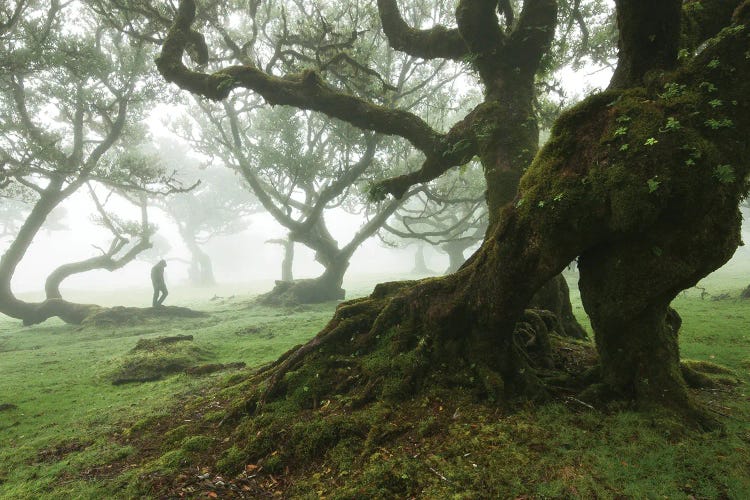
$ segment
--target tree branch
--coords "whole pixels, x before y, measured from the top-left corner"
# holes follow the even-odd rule
[[[457,29],[449,29],[439,25],[429,29],[421,30],[411,28],[402,17],[396,0],[378,0],[377,4],[383,30],[391,47],[395,49],[416,57],[427,59],[439,58],[457,60],[461,60],[469,54],[466,44]]]
[[[157,62],[157,67],[165,79],[188,91],[213,100],[224,100],[233,89],[242,87],[252,90],[260,95],[271,105],[281,104],[321,112],[334,118],[340,119],[360,128],[385,134],[403,137],[427,155],[440,155],[447,149],[440,134],[434,130],[423,120],[414,114],[373,104],[360,98],[338,92],[324,82],[316,72],[309,71],[280,78],[267,74],[253,66],[231,66],[210,74],[190,70],[181,61],[189,40],[188,36],[195,14],[195,0],[181,0],[175,21],[168,34]]]

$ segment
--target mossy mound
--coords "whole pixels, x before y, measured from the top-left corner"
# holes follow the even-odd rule
[[[110,308],[102,308],[98,309],[80,322],[82,326],[108,327],[125,326],[129,326],[144,323],[148,321],[163,319],[169,320],[179,318],[200,318],[207,317],[208,314],[200,311],[196,311],[188,308],[175,306],[166,306],[143,308],[117,306]]]
[[[152,339],[140,339],[134,348],[120,359],[114,361],[115,366],[105,377],[115,385],[158,380],[168,375],[181,372],[202,362],[211,357],[211,352],[192,343],[192,336],[178,336],[176,337],[160,337]]]
[[[291,307],[306,304],[313,304],[337,300],[343,300],[345,296],[345,290],[337,286],[333,286],[320,279],[301,279],[292,281],[276,281],[274,289],[267,293],[261,295],[256,299],[257,303],[264,305],[271,306]]]
[[[199,376],[226,370],[241,369],[247,365],[243,362],[223,363],[209,363],[187,368],[184,372],[188,375]]]

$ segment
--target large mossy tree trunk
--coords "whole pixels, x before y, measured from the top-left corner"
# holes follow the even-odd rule
[[[679,0],[658,3],[620,2],[621,47],[625,68],[619,71],[612,89],[584,101],[558,118],[549,141],[537,155],[533,113],[533,82],[543,55],[548,49],[556,19],[555,1],[525,2],[519,26],[507,39],[496,23],[495,2],[460,2],[457,10],[458,40],[468,48],[485,89],[485,100],[450,132],[461,133],[462,141],[435,158],[451,158],[460,143],[469,157],[478,154],[484,167],[491,218],[484,244],[455,274],[440,278],[378,285],[371,296],[342,304],[329,324],[311,342],[294,349],[257,374],[257,390],[242,409],[252,412],[270,400],[284,396],[308,408],[333,397],[355,407],[372,400],[405,397],[428,386],[464,387],[489,400],[544,397],[543,368],[549,358],[541,324],[532,343],[518,333],[517,324],[544,322],[545,315],[526,309],[535,294],[579,255],[583,298],[594,325],[604,382],[644,403],[670,407],[690,419],[706,422],[688,396],[678,366],[678,317],[669,310],[669,302],[680,291],[724,263],[739,244],[739,202],[746,194],[750,163],[750,102],[750,61],[747,57],[750,0],[742,2],[731,25],[675,70],[674,36],[679,35]],[[184,0],[158,63],[167,80],[219,100],[235,85],[256,89],[270,100],[321,109],[356,124],[363,123],[351,113],[365,106],[346,97],[344,112],[329,103],[337,103],[330,88],[314,75],[302,80],[274,80],[276,87],[254,68],[234,67],[212,76],[189,71],[180,63],[195,6]],[[424,179],[441,160],[428,160],[422,171],[385,182],[383,188],[398,196],[413,179]],[[398,133],[385,118],[387,112],[370,109],[367,125],[387,133]],[[433,147],[420,130],[412,134],[413,143]],[[396,4],[380,0],[381,10]],[[533,157],[533,162],[521,178],[522,169]],[[661,46],[640,42],[640,36]],[[424,50],[443,50],[432,44]]]
[[[583,301],[591,317],[601,358],[602,379],[610,388],[645,405],[668,407],[701,424],[709,422],[688,396],[679,366],[678,317],[668,306],[674,296],[726,262],[740,243],[739,201],[744,196],[750,167],[746,137],[750,127],[747,97],[750,93],[750,64],[745,56],[747,35],[742,21],[750,21],[750,7],[744,8],[734,30],[727,30],[684,68],[644,87],[595,95],[561,116],[550,139],[522,180],[516,203],[504,207],[482,246],[456,274],[444,278],[379,286],[371,297],[342,305],[331,323],[312,342],[288,354],[267,371],[271,382],[259,401],[295,389],[290,380],[303,379],[314,370],[334,377],[337,355],[357,351],[361,357],[383,350],[389,359],[362,367],[361,392],[368,397],[410,392],[446,373],[446,359],[451,372],[472,373],[461,381],[478,380],[481,394],[495,397],[536,396],[545,392],[529,356],[525,355],[513,330],[535,293],[579,254]],[[717,131],[706,125],[706,117],[718,114],[708,100],[738,103],[721,111],[721,116],[734,124]],[[621,142],[614,138],[626,115],[630,133]],[[703,82],[716,81],[717,90],[706,99]],[[716,165],[732,165],[732,176],[721,178]],[[663,131],[669,117],[681,123],[680,130]],[[664,86],[680,89],[680,96],[664,95]],[[337,392],[341,388],[334,384],[320,390]],[[291,370],[301,371],[296,377],[284,377]],[[720,57],[722,69],[710,62]]]

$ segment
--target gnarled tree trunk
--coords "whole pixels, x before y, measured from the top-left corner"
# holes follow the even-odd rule
[[[486,173],[491,218],[484,244],[455,274],[441,278],[379,285],[370,297],[341,304],[329,325],[306,345],[293,350],[258,374],[259,390],[248,403],[261,403],[285,394],[308,405],[346,392],[353,407],[374,398],[400,398],[430,385],[443,383],[473,389],[488,399],[544,396],[545,388],[540,378],[546,355],[535,356],[515,332],[534,294],[579,255],[583,300],[593,319],[605,383],[645,404],[665,405],[694,420],[705,421],[688,396],[679,370],[676,337],[679,320],[668,308],[671,298],[726,261],[739,243],[739,202],[746,194],[750,164],[747,137],[750,132],[750,61],[747,56],[750,1],[745,0],[736,11],[734,22],[674,72],[681,0],[618,2],[623,65],[611,90],[592,97],[560,116],[544,149],[537,155],[532,104],[534,79],[554,31],[557,4],[552,0],[525,3],[517,28],[508,36],[498,27],[495,2],[460,2],[456,12],[458,30],[408,30],[409,39],[428,40],[431,35],[451,42],[448,48],[429,43],[414,50],[452,54],[463,46],[472,58],[485,89],[485,100],[445,136],[426,133],[416,117],[397,122],[392,114],[348,96],[342,98],[312,71],[300,78],[272,79],[255,68],[234,66],[212,76],[187,70],[181,62],[194,12],[194,3],[183,0],[157,65],[167,79],[204,96],[220,100],[237,85],[255,89],[270,101],[324,111],[356,125],[405,136],[429,156],[419,172],[386,181],[379,187],[398,196],[411,184],[430,179],[478,153]],[[386,30],[384,11],[396,3],[381,0],[379,5]],[[534,161],[521,179],[522,165]]]
[[[12,291],[11,281],[17,267],[48,216],[66,196],[62,189],[62,181],[52,181],[42,193],[25,221],[19,230],[14,240],[0,259],[0,312],[14,318],[23,320],[24,325],[38,324],[56,316],[69,323],[78,324],[91,313],[100,310],[99,306],[84,304],[76,304],[55,298],[46,300],[40,303],[30,303],[22,301],[16,298]]]
[[[463,265],[466,260],[464,253],[468,246],[461,242],[446,242],[439,247],[448,256],[449,262],[448,266],[443,274],[451,274],[455,272]]]
[[[430,274],[432,271],[428,268],[425,260],[424,251],[424,243],[418,243],[414,258],[414,266],[411,271],[412,274],[417,274],[421,275]]]
[[[63,299],[60,290],[60,286],[63,281],[73,275],[100,269],[106,270],[111,272],[119,269],[131,262],[142,252],[152,247],[151,243],[147,237],[143,237],[124,254],[119,259],[116,255],[128,241],[124,240],[115,242],[108,252],[101,255],[80,261],[62,265],[51,272],[45,283],[45,292],[47,299]]]

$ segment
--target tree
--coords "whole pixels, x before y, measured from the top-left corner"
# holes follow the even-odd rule
[[[322,275],[312,280],[281,281],[271,293],[260,299],[271,303],[320,301],[343,298],[342,280],[352,254],[365,239],[374,233],[400,204],[396,199],[377,208],[370,202],[370,219],[341,248],[327,229],[324,213],[340,206],[357,212],[363,208],[362,181],[373,177],[378,165],[395,164],[394,171],[402,165],[384,158],[393,157],[399,146],[374,135],[362,135],[353,131],[352,127],[321,116],[290,109],[264,110],[248,95],[236,95],[223,106],[211,106],[203,102],[198,103],[207,119],[200,127],[200,133],[191,130],[196,147],[203,153],[220,155],[225,163],[240,172],[268,212],[289,231],[289,240],[301,243],[315,251],[316,259],[325,269]],[[265,66],[270,70],[296,71],[310,64],[329,74],[343,87],[388,103],[389,108],[401,104],[409,108],[432,108],[440,110],[448,93],[446,86],[461,75],[461,70],[444,72],[440,65],[422,62],[413,57],[383,58],[373,48],[383,44],[382,36],[343,31],[348,22],[367,16],[361,4],[340,4],[317,13],[331,22],[315,25],[316,18],[299,6],[278,12],[271,10],[256,15],[252,21],[259,38],[250,42],[258,51],[266,50],[273,55]],[[247,59],[247,43],[240,51],[233,32],[223,30],[221,37],[233,58]],[[274,19],[282,19],[277,27],[281,33],[275,40],[267,37]],[[351,53],[371,57],[366,65],[353,58]],[[299,33],[289,34],[290,26],[304,25]]]
[[[4,42],[0,57],[2,67],[0,99],[0,158],[3,166],[0,184],[5,192],[23,189],[33,194],[32,207],[0,260],[0,312],[32,325],[55,315],[68,322],[78,323],[98,307],[90,305],[73,304],[60,299],[50,299],[40,303],[26,303],[12,294],[11,281],[16,268],[48,217],[59,204],[87,182],[98,182],[129,190],[165,190],[171,180],[134,148],[144,138],[138,120],[160,85],[144,76],[149,54],[142,44],[131,43],[119,34],[97,28],[98,23],[86,8],[76,3],[30,2],[19,2],[23,10],[1,34]],[[79,30],[66,30],[63,25],[74,16]]]
[[[199,178],[201,183],[189,191],[172,195],[168,197],[156,196],[153,200],[162,210],[168,214],[177,227],[180,235],[191,255],[188,274],[191,284],[199,286],[207,286],[216,284],[211,258],[202,247],[211,240],[219,236],[235,234],[248,227],[248,216],[260,210],[257,200],[249,194],[237,175],[223,168],[208,164],[201,167],[197,159],[189,157],[185,152],[185,146],[180,147],[174,140],[163,139],[157,145],[158,154],[167,167],[179,172],[179,178],[184,180],[187,185]]]
[[[201,127],[202,138],[193,144],[202,152],[219,155],[223,162],[242,175],[252,192],[269,214],[289,231],[289,241],[301,243],[315,251],[315,258],[325,269],[318,278],[292,281],[280,280],[271,292],[261,297],[261,301],[269,304],[317,302],[344,298],[344,291],[341,287],[351,257],[360,244],[374,233],[402,202],[396,199],[373,210],[372,217],[341,247],[327,228],[326,215],[333,209],[340,209],[357,190],[355,184],[374,164],[378,137],[367,137],[365,149],[345,144],[353,137],[351,131],[329,121],[283,109],[248,116],[231,105],[224,109],[212,112],[205,108],[209,122]]]
[[[297,380],[306,380],[313,370],[322,380],[336,380],[335,371],[327,361],[352,350],[371,353],[383,349],[410,354],[408,366],[393,360],[366,376],[360,390],[382,395],[391,385],[377,381],[399,379],[407,392],[420,387],[443,359],[474,368],[486,394],[501,398],[517,395],[535,397],[545,393],[544,385],[513,337],[514,327],[534,293],[579,254],[582,298],[593,325],[601,368],[601,381],[614,393],[635,398],[642,403],[669,407],[688,418],[707,424],[710,420],[692,403],[681,374],[677,338],[680,317],[668,306],[676,294],[725,262],[739,245],[739,201],[746,195],[749,166],[746,148],[750,115],[746,111],[750,65],[746,53],[750,2],[715,1],[701,10],[677,0],[617,2],[619,61],[609,90],[586,100],[557,119],[550,141],[537,155],[533,112],[533,81],[551,44],[558,4],[551,0],[527,0],[515,22],[507,14],[497,18],[495,1],[461,1],[456,11],[457,28],[412,29],[404,21],[394,0],[378,1],[383,28],[394,48],[427,58],[471,58],[484,88],[484,101],[445,134],[437,133],[416,115],[379,106],[331,87],[314,71],[287,77],[270,76],[253,65],[228,66],[211,75],[187,68],[182,62],[194,16],[194,2],[183,0],[156,65],[165,78],[185,89],[215,100],[225,99],[235,88],[250,88],[273,104],[286,104],[320,111],[366,129],[405,137],[427,157],[420,171],[382,182],[376,192],[402,196],[413,183],[427,181],[478,155],[485,169],[490,215],[488,237],[459,273],[438,280],[378,286],[371,297],[341,306],[329,325],[314,339],[265,370],[269,385],[254,400],[261,403],[293,389],[283,382],[292,369]],[[694,15],[707,17],[710,22],[694,23]],[[519,185],[523,165],[530,165]]]

